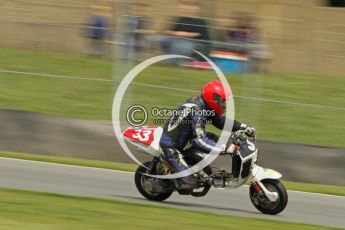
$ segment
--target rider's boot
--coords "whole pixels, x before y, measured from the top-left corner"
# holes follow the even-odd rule
[[[173,172],[177,173],[185,170],[188,169],[188,165],[184,160],[182,154],[177,150],[172,148],[168,148],[163,150],[163,154],[162,155],[164,158],[169,164],[172,169]],[[192,190],[192,189],[197,187],[197,185],[196,178],[192,175],[188,175],[190,176],[183,177],[178,179],[179,183],[178,184],[177,189],[188,190]]]

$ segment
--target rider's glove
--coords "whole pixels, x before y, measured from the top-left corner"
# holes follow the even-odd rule
[[[241,124],[241,126],[240,130],[244,130],[246,135],[250,137],[255,137],[256,131],[256,129],[252,127],[250,127],[245,124]]]
[[[230,144],[227,148],[223,149],[225,150],[221,152],[220,155],[227,155],[225,154],[233,155],[237,154],[238,148],[239,147],[235,144]]]
[[[245,134],[250,137],[255,137],[256,131],[256,129],[252,127],[247,127],[245,130]]]
[[[227,153],[231,155],[236,155],[238,151],[238,145],[234,144],[230,144],[226,150]]]

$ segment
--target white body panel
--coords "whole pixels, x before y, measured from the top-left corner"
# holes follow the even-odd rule
[[[253,180],[254,182],[258,182],[264,179],[278,179],[282,177],[283,176],[279,173],[271,169],[266,169],[261,167],[257,165],[254,165],[252,169]]]
[[[159,127],[149,129],[153,131],[153,141],[148,145],[140,142],[140,137],[139,140],[135,140],[124,135],[123,136],[124,140],[132,144],[137,147],[140,152],[144,152],[154,156],[159,156],[161,152],[161,149],[159,144],[160,140],[163,130],[163,128]]]

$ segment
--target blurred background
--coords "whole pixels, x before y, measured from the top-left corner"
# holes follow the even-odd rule
[[[128,50],[115,57],[126,59],[139,59],[143,53],[157,51],[163,47],[157,41],[161,35],[173,35],[167,30],[174,30],[181,17],[188,15],[201,19],[180,24],[181,30],[198,31],[204,31],[201,35],[185,34],[177,37],[201,40],[211,47],[218,47],[223,48],[233,45],[233,49],[251,53],[256,51],[260,53],[250,55],[267,60],[267,71],[283,73],[297,73],[335,75],[342,76],[345,70],[342,64],[344,52],[344,9],[340,7],[343,1],[313,0],[303,2],[271,0],[259,1],[252,0],[240,1],[225,0],[213,1],[153,1],[149,3],[144,3],[140,1],[76,1],[44,1],[18,0],[10,1],[2,0],[0,4],[1,10],[1,46],[5,48],[19,48],[46,51],[54,51],[72,53],[102,55],[109,58],[114,57],[112,50],[114,46]],[[257,48],[257,44],[263,45]]]
[[[216,63],[225,74],[233,90],[237,119],[257,128],[260,147],[263,153],[263,164],[283,172],[289,180],[318,183],[344,184],[345,142],[345,15],[344,0],[311,0],[307,1],[291,0],[229,0],[169,1],[155,0],[148,2],[140,1],[98,0],[0,0],[0,150],[5,151],[74,157],[112,161],[131,162],[118,146],[111,126],[111,110],[113,97],[119,82],[133,67],[142,61],[161,54],[180,54],[193,57],[193,61],[174,59],[155,64],[138,75],[127,91],[121,108],[122,116],[131,104],[141,104],[149,110],[154,106],[173,109],[188,97],[199,94],[202,85],[217,77],[210,67],[193,49],[203,53]],[[154,117],[149,117],[148,124],[152,124]],[[123,116],[124,128],[127,123]]]

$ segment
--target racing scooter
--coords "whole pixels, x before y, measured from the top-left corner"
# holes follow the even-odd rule
[[[229,188],[237,188],[249,181],[249,195],[252,203],[261,213],[274,215],[283,211],[287,205],[288,201],[288,195],[286,190],[280,179],[283,175],[271,169],[266,169],[258,165],[258,159],[259,151],[256,145],[256,138],[247,136],[243,130],[232,133],[226,147],[232,149],[230,156],[232,159],[232,167],[228,170],[215,170],[209,166],[194,174],[193,174],[197,181],[197,187],[192,190],[179,189],[180,179],[165,179],[152,177],[149,175],[169,175],[171,172],[169,165],[161,155],[162,151],[159,144],[163,129],[157,126],[142,126],[140,127],[130,127],[125,130],[122,135],[126,141],[136,146],[138,151],[152,155],[153,159],[138,167],[135,173],[135,183],[138,190],[143,196],[149,200],[156,201],[163,201],[170,197],[175,190],[182,195],[191,195],[197,197],[201,197],[206,195],[211,187],[224,189]],[[184,158],[189,165],[194,165],[196,162],[192,159]],[[197,154],[203,157],[203,152]],[[203,189],[200,191],[195,191],[199,189]]]

